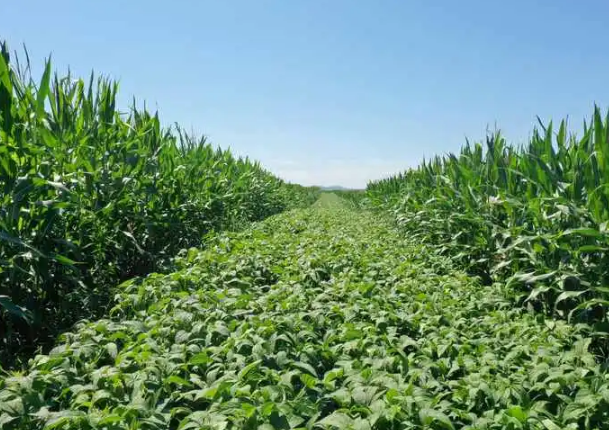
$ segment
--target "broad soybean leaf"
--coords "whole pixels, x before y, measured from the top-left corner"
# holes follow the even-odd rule
[[[62,411],[49,413],[49,419],[45,422],[44,430],[51,430],[63,428],[62,427],[67,424],[77,424],[82,422],[86,417],[85,412],[81,411],[67,410]]]
[[[302,382],[307,388],[311,389],[315,388],[316,385],[318,380],[314,377],[308,374],[303,373],[299,375]]]
[[[433,409],[426,408],[419,410],[419,417],[421,421],[425,426],[429,426],[435,422],[442,426],[443,428],[447,429],[454,430],[454,426],[448,416],[442,412]]]
[[[21,398],[13,398],[9,400],[7,399],[3,399],[0,405],[0,411],[9,413],[12,416],[18,416],[24,414],[24,400]]]
[[[589,407],[586,405],[573,401],[573,402],[567,405],[563,412],[562,417],[563,420],[571,420],[575,421],[580,419],[581,417],[585,416],[588,411]]]
[[[175,384],[181,386],[192,387],[192,383],[176,375],[171,375],[165,379],[165,383],[170,384]]]
[[[225,430],[229,424],[227,418],[224,414],[205,411],[196,411],[184,418],[178,427],[179,430],[186,430],[190,429],[195,430],[203,429],[216,430]]]
[[[371,430],[372,426],[369,420],[365,418],[356,418],[353,422],[352,426],[353,430]]]
[[[286,430],[291,428],[290,424],[288,420],[283,414],[279,414],[277,411],[273,411],[270,416],[270,421],[274,429]]]
[[[113,394],[106,390],[99,390],[94,393],[94,394],[91,400],[91,405],[93,406],[100,400],[111,399],[113,396]]]
[[[194,355],[189,361],[188,363],[191,365],[204,365],[212,362],[212,360],[208,355],[206,351],[204,351]]]
[[[544,426],[546,430],[561,430],[561,427],[559,426],[549,419],[545,418],[547,419],[543,419],[541,422]]]
[[[293,366],[298,368],[299,369],[308,373],[316,378],[318,377],[317,373],[313,367],[309,364],[301,361],[296,361],[292,363]]]
[[[344,388],[335,391],[329,394],[329,398],[330,397],[340,404],[340,405],[345,406],[350,404],[352,399],[351,394],[348,389]]]
[[[328,384],[338,378],[342,377],[344,374],[344,369],[340,368],[336,368],[326,372],[323,380],[325,384]]]
[[[331,427],[339,429],[347,429],[353,425],[353,419],[346,414],[341,412],[336,411],[321,420],[318,420],[314,427],[323,427],[321,428]]]
[[[378,388],[373,386],[361,387],[363,386],[359,386],[352,390],[352,397],[355,402],[362,405],[368,406],[372,401],[375,397],[376,393],[378,392]]]
[[[195,400],[201,399],[205,399],[212,400],[215,398],[218,391],[218,386],[214,386],[206,389],[198,390],[197,391],[195,396]]]
[[[507,415],[515,418],[521,423],[525,423],[527,419],[527,413],[520,406],[516,405],[511,407],[506,411]]]
[[[240,379],[244,379],[250,372],[259,367],[259,366],[262,361],[261,359],[260,359],[253,362],[246,366],[239,372],[238,377]]]

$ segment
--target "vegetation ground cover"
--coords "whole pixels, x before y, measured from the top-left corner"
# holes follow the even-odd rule
[[[580,328],[515,306],[499,283],[484,286],[415,238],[403,237],[384,216],[354,208],[335,196],[325,195],[314,207],[289,211],[253,225],[245,231],[217,235],[203,250],[191,249],[178,256],[177,272],[124,283],[109,318],[80,323],[73,332],[65,333],[53,352],[33,358],[26,372],[15,372],[0,380],[0,427],[8,429],[238,429],[324,428],[333,429],[579,429],[609,429],[609,377],[588,350],[589,339],[582,335]]]

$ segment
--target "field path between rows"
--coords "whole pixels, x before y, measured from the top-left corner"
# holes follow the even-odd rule
[[[66,334],[49,356],[37,356],[26,372],[8,377],[0,388],[0,427],[10,429],[48,428],[165,429],[285,429],[289,428],[396,429],[608,428],[607,411],[595,410],[589,396],[606,396],[595,391],[596,382],[606,378],[587,349],[587,341],[578,337],[576,329],[563,322],[547,320],[514,306],[498,287],[484,287],[399,232],[382,216],[354,208],[334,195],[324,195],[315,206],[274,216],[243,232],[220,235],[205,250],[191,250],[180,257],[178,271],[123,285],[121,295],[108,319],[79,324],[73,332]]]

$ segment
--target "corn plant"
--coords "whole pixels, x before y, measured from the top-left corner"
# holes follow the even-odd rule
[[[157,114],[136,108],[135,101],[127,114],[119,113],[117,105],[118,84],[102,77],[85,80],[53,74],[49,60],[38,83],[31,76],[29,63],[12,62],[6,44],[2,44],[0,62],[0,362],[9,363],[22,351],[28,353],[83,316],[102,316],[110,300],[113,286],[124,280],[165,269],[178,250],[200,245],[208,232],[234,228],[284,210],[314,201],[317,191],[286,183],[248,159],[235,158],[230,152],[212,147],[206,140],[187,135],[178,127],[164,129]]]
[[[379,207],[391,209],[398,222],[408,233],[436,247],[439,253],[448,255],[488,283],[497,281],[506,283],[516,294],[520,302],[574,321],[590,323],[599,335],[605,336],[609,329],[606,313],[609,297],[609,233],[607,229],[609,214],[609,117],[603,117],[599,108],[595,107],[590,123],[584,123],[582,137],[567,133],[567,122],[562,120],[556,132],[551,121],[547,127],[540,123],[527,146],[517,147],[509,146],[499,132],[487,136],[486,145],[466,143],[460,153],[434,158],[418,167],[391,178],[370,183],[368,187],[369,198]]]

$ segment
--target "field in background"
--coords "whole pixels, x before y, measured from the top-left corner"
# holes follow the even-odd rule
[[[0,363],[11,363],[22,352],[30,353],[82,317],[92,318],[103,315],[119,282],[171,267],[171,260],[180,250],[201,245],[209,232],[236,228],[290,208],[308,205],[317,198],[317,189],[287,183],[272,175],[256,162],[235,157],[228,151],[214,148],[204,140],[188,136],[179,128],[163,128],[157,115],[134,106],[124,115],[116,107],[117,83],[101,78],[86,81],[52,73],[50,61],[46,66],[43,76],[36,82],[30,75],[29,65],[10,60],[8,48],[4,43],[0,62]]]

